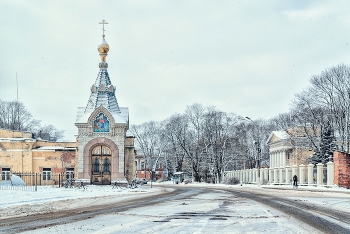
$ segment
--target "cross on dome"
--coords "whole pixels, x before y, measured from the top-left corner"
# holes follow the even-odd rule
[[[102,61],[99,66],[100,66],[101,69],[106,69],[108,66],[106,62],[106,57],[109,50],[109,46],[107,42],[105,41],[105,37],[104,30],[105,32],[104,26],[105,24],[109,24],[103,19],[99,24],[102,24],[103,26],[102,30],[103,30],[102,40],[100,44],[98,45],[97,49],[98,49],[101,60]]]
[[[99,22],[99,24],[103,24],[103,29],[102,27],[103,32],[103,36],[102,34],[103,38],[105,37],[104,31],[105,33],[104,25],[107,24],[108,24],[103,18],[102,22]]]

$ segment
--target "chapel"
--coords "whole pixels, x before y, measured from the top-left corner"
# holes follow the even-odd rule
[[[109,50],[109,44],[105,41],[104,27],[107,23],[103,20],[101,24],[103,24],[103,30],[102,41],[97,47],[100,57],[99,69],[97,77],[90,89],[90,96],[85,107],[79,107],[77,114],[75,126],[78,128],[77,143],[77,153],[76,158],[77,176],[79,180],[87,183],[103,185],[107,185],[117,181],[127,180],[129,182],[135,178],[136,174],[135,161],[134,138],[129,132],[129,111],[127,107],[120,107],[116,97],[116,86],[112,85],[107,69],[108,67],[106,60]]]

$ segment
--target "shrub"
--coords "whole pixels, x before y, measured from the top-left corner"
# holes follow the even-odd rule
[[[240,183],[240,180],[238,178],[234,177],[226,177],[224,180],[224,184],[231,185],[235,185]]]

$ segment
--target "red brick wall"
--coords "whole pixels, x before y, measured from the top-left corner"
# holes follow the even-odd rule
[[[345,153],[335,151],[334,154],[334,183],[340,187],[343,187],[349,189],[350,187],[350,155]]]

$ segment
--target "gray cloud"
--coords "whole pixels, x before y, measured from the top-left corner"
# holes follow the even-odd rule
[[[97,23],[104,18],[110,23],[106,26],[106,39],[111,48],[107,61],[112,82],[117,88],[116,92],[119,104],[130,108],[130,122],[137,124],[151,120],[161,120],[176,112],[183,112],[186,106],[198,102],[207,105],[215,105],[222,110],[256,118],[269,118],[286,111],[295,94],[305,88],[311,75],[320,73],[323,69],[349,60],[350,17],[347,12],[350,4],[346,1],[329,2],[325,1],[237,1],[57,1],[9,1],[0,2],[1,63],[0,68],[0,99],[13,101],[16,97],[16,71],[19,79],[19,97],[36,118],[65,130],[71,139],[76,130],[74,125],[77,106],[86,106],[91,86],[95,80],[98,70],[99,57],[96,48],[101,39],[101,26]]]

